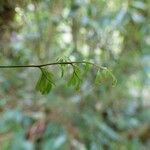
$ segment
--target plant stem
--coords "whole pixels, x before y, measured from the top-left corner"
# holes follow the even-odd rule
[[[33,65],[0,65],[0,68],[39,68],[49,66],[56,65],[67,64],[65,65],[69,64],[71,65],[74,64],[89,64],[94,66],[100,69],[108,69],[105,67],[99,66],[91,62],[85,61],[74,61],[70,62],[56,62],[43,64]]]

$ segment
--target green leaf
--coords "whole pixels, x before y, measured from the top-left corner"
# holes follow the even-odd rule
[[[76,90],[79,90],[80,88],[80,86],[82,82],[82,76],[83,78],[80,68],[77,66],[73,66],[74,71],[73,72],[71,77],[68,82],[69,87],[70,86],[74,86]]]
[[[100,84],[101,81],[103,77],[102,72],[101,74],[100,70],[98,70],[96,75],[95,82],[96,85]]]
[[[61,65],[61,77],[65,76],[64,75],[64,66]]]
[[[82,65],[84,66],[83,67],[84,73],[87,73],[89,71],[90,67],[91,66],[87,63],[86,63]]]
[[[82,77],[82,74],[80,68],[77,66],[74,67],[74,71],[75,75],[79,78],[80,81]]]
[[[68,82],[68,85],[71,86],[75,86],[77,81],[77,78],[75,74],[73,73],[71,77]]]
[[[61,77],[65,76],[64,75],[65,68],[66,64],[60,64],[61,73]],[[68,61],[62,58],[59,59],[57,59],[57,62],[64,63],[62,62],[66,62]]]
[[[43,94],[47,94],[51,91],[53,84],[54,86],[53,78],[53,74],[46,69],[45,68],[41,68],[41,75],[36,85],[36,90],[41,92]]]
[[[112,74],[111,70],[107,69],[108,74],[111,76],[112,80],[112,84],[114,87],[117,83],[117,80],[113,73]]]
[[[104,69],[103,71],[102,69],[101,73],[99,69],[96,75],[95,83],[96,85],[100,84],[100,83],[105,81],[109,79],[113,80],[112,81],[112,85],[114,85],[118,82],[117,81],[115,77],[112,72],[108,69]]]

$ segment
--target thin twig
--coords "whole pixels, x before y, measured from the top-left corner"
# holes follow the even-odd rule
[[[0,65],[0,68],[39,68],[49,66],[56,65],[67,64],[65,65],[69,64],[71,65],[74,64],[89,64],[94,66],[100,69],[104,69],[103,70],[108,68],[101,66],[99,66],[91,62],[85,61],[73,61],[71,62],[56,62],[43,64],[35,65]]]

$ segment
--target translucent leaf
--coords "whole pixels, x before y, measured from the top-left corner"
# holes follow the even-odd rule
[[[65,76],[64,75],[65,69],[66,64],[60,64],[61,73],[61,77]],[[62,58],[58,59],[57,58],[57,62],[64,63],[62,62],[67,62],[67,60]]]
[[[41,68],[41,75],[36,85],[36,90],[41,92],[43,94],[48,94],[51,90],[54,83],[53,80],[53,74],[46,69],[45,68]]]
[[[61,77],[65,76],[64,75],[64,68],[61,64]]]
[[[96,73],[95,83],[96,85],[100,84],[100,83],[102,79],[102,75],[100,71],[98,69],[97,75]]]
[[[99,69],[96,75],[95,82],[96,86],[97,85],[101,83],[102,82],[106,81],[107,79],[111,79],[112,81],[112,85],[114,85],[118,82],[117,81],[115,77],[112,72],[108,69],[104,69],[103,71],[102,69],[101,73]]]
[[[112,85],[116,85],[117,81],[116,77],[115,77],[111,71],[107,69],[108,74],[111,76],[112,80]]]
[[[80,88],[80,86],[82,82],[82,76],[83,78],[80,68],[77,66],[73,66],[74,68],[73,74],[72,75],[68,82],[69,87],[70,86],[74,86],[76,90],[79,90]]]
[[[83,64],[84,68],[83,66],[84,72],[85,72],[89,71],[90,67],[91,66],[87,63]]]
[[[73,73],[71,77],[68,82],[68,85],[71,86],[75,86],[76,82],[76,77],[74,73]]]
[[[53,74],[54,73],[52,73],[45,68],[41,68],[41,70],[44,77],[45,75],[45,77],[50,83],[54,84],[53,77],[54,77]]]
[[[82,77],[82,76],[80,68],[77,66],[75,66],[74,71],[74,72],[77,77],[77,79],[78,77],[80,81]]]

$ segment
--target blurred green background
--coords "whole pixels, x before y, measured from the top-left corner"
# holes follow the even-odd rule
[[[66,82],[70,73],[70,67],[66,68],[64,77],[59,79],[60,71],[57,66],[49,67],[56,76],[57,84],[48,95],[42,95],[34,89],[40,73],[38,69],[32,68],[6,69],[0,69],[0,150],[150,150],[150,0],[44,0],[0,0],[0,65],[44,64],[42,63],[55,62],[59,58],[68,58],[72,61],[76,61],[87,60],[103,66],[110,68],[117,79],[117,86],[112,86],[109,80],[103,80],[101,84],[96,86],[92,85],[97,71],[93,68],[85,75],[80,91],[77,91],[72,88],[67,86]]]

